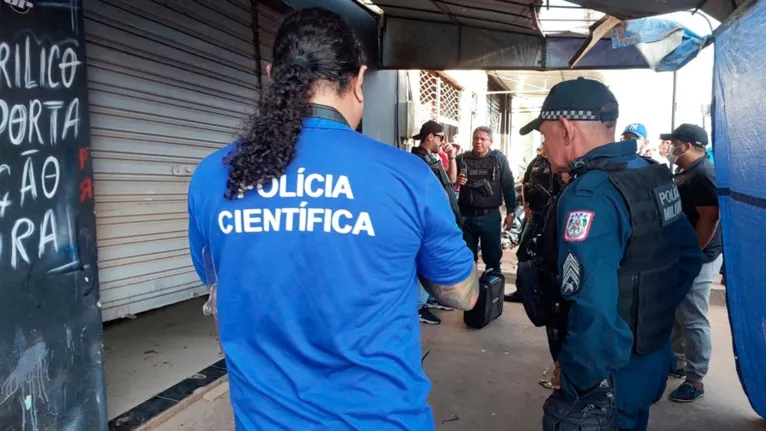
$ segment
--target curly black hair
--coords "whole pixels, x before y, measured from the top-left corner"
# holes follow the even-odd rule
[[[323,8],[308,8],[293,13],[284,20],[277,33],[273,49],[273,60],[271,72],[272,82],[265,91],[245,131],[238,141],[237,148],[224,158],[224,162],[230,169],[225,198],[230,199],[242,197],[247,190],[260,187],[283,175],[285,170],[296,154],[295,146],[302,129],[303,120],[311,114],[310,99],[319,86],[331,88],[340,94],[348,89],[351,82],[365,62],[365,55],[361,43],[351,27],[338,15]]]

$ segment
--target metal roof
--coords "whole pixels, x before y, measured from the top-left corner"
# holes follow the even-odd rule
[[[623,19],[628,19],[651,16],[680,11],[700,9],[722,22],[747,0],[568,0],[569,6],[552,6],[549,0],[371,0],[363,3],[373,4],[382,10],[385,16],[434,22],[446,23],[526,34],[543,34],[537,16],[538,8],[582,7],[598,11]]]
[[[543,0],[373,0],[374,5],[383,10],[385,16],[426,21],[430,22],[454,24],[523,34],[540,35],[541,31],[536,15],[534,5],[541,5]]]
[[[498,79],[506,89],[516,95],[526,95],[530,97],[547,95],[551,87],[563,81],[584,77],[604,82],[604,74],[598,71],[580,70],[540,71],[501,71],[488,71],[489,75]]]

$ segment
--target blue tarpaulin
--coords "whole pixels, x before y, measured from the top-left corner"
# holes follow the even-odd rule
[[[761,417],[766,416],[766,373],[762,372],[766,360],[766,272],[763,267],[766,260],[766,241],[764,237],[766,222],[766,123],[763,119],[763,100],[766,96],[766,76],[763,72],[763,65],[766,61],[766,45],[763,41],[763,35],[766,30],[766,1],[759,1],[716,37],[714,80],[714,133],[716,172],[720,195],[721,215],[725,257],[727,298],[738,371],[742,383],[752,406]]]
[[[612,30],[612,45],[615,49],[633,47],[639,50],[651,68],[658,72],[678,70],[696,57],[699,52],[708,42],[712,36],[700,36],[674,21],[655,18],[644,18],[624,21]]]

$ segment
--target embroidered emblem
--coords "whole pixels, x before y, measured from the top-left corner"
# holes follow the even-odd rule
[[[563,265],[562,272],[562,279],[561,292],[562,296],[571,296],[577,294],[580,290],[581,268],[579,260],[570,252],[569,252]]]
[[[585,211],[579,210],[570,212],[567,218],[567,222],[564,233],[564,240],[572,242],[580,242],[587,239],[594,215],[594,213],[590,211]]]

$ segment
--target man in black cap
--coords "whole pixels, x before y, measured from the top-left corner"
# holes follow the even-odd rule
[[[697,234],[699,246],[703,251],[703,265],[692,286],[690,291],[676,312],[676,321],[671,338],[673,354],[675,358],[675,365],[670,373],[676,377],[686,379],[682,385],[670,394],[669,399],[678,402],[691,402],[703,396],[705,392],[702,381],[707,372],[712,350],[710,324],[708,318],[709,298],[712,285],[723,264],[721,232],[719,226],[719,209],[714,166],[707,156],[706,149],[708,142],[707,132],[700,127],[690,124],[682,124],[671,133],[661,135],[661,139],[671,141],[667,157],[673,163],[678,165],[680,171],[675,177],[680,194],[683,210]]]
[[[548,159],[555,172],[570,172],[574,177],[549,210],[537,252],[540,259],[519,263],[518,286],[530,318],[538,325],[546,324],[553,358],[557,364],[552,381],[556,390],[544,404],[543,430],[600,429],[647,430],[650,406],[662,396],[666,383],[670,338],[676,308],[684,298],[701,266],[701,256],[693,230],[682,212],[679,194],[668,168],[638,157],[636,140],[615,142],[615,124],[618,117],[618,103],[609,89],[599,81],[580,79],[561,82],[551,89],[543,104],[540,116],[521,129],[522,135],[538,129],[544,136]],[[540,280],[540,285],[524,285],[530,280]]]
[[[419,146],[413,148],[412,153],[423,160],[431,169],[442,184],[454,214],[457,226],[461,227],[463,221],[457,203],[457,198],[454,183],[450,178],[456,178],[457,172],[454,147],[447,142],[443,126],[437,122],[429,120],[423,124],[418,135],[414,136],[413,139],[419,141]],[[434,299],[429,296],[425,289],[421,286],[419,301],[419,318],[422,323],[436,325],[442,321],[429,310],[433,309],[451,311],[452,308],[440,304]],[[449,159],[449,171],[445,171],[441,159],[437,153],[443,148]]]

